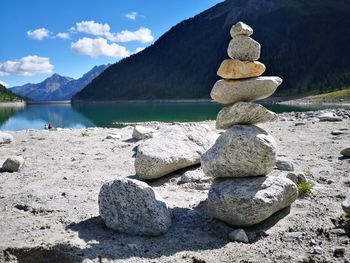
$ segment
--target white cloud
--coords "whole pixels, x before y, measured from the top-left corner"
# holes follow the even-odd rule
[[[142,51],[146,48],[142,47],[138,47],[138,49],[137,47],[135,53],[137,53]]]
[[[110,32],[110,27],[108,24],[104,24],[98,23],[94,21],[81,21],[83,22],[76,23],[76,27],[70,29],[73,33],[75,29],[77,32],[86,33],[96,36],[100,36],[104,37],[113,42],[123,42],[138,41],[144,43],[153,42],[154,38],[150,29],[142,27],[135,31],[131,31],[125,30],[116,33]]]
[[[65,32],[60,32],[56,34],[57,39],[58,38],[65,39],[70,39],[70,34]]]
[[[5,82],[0,80],[0,84],[7,88],[8,88],[8,84]]]
[[[40,28],[38,29],[37,29],[33,31],[27,31],[27,34],[29,38],[37,40],[43,40],[45,38],[49,38],[50,32],[50,31],[45,28]]]
[[[76,31],[88,33],[97,36],[104,36],[108,33],[110,32],[110,26],[107,24],[101,24],[94,21],[81,21],[83,22],[76,23]]]
[[[106,39],[99,37],[101,38],[93,39],[84,37],[84,38],[77,40],[79,41],[74,42],[71,44],[71,48],[75,51],[81,54],[90,56],[91,57],[96,58],[100,56],[117,57],[126,57],[130,55],[130,52],[124,47],[114,43],[112,44],[108,44]]]
[[[150,29],[142,27],[141,26],[138,30],[134,31],[123,30],[123,31],[109,35],[109,36],[106,37],[111,41],[116,42],[123,42],[138,41],[144,43],[152,42],[155,38],[153,37]]]
[[[138,14],[137,12],[131,12],[127,14],[125,14],[125,17],[131,20],[136,20],[136,18]]]
[[[12,75],[29,76],[40,74],[52,73],[54,68],[54,67],[50,62],[49,58],[47,57],[41,57],[34,55],[35,56],[30,56],[24,57],[18,60],[12,61],[6,61],[2,63],[0,63],[0,76]]]

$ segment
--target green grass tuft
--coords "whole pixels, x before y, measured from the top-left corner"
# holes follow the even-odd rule
[[[84,131],[80,133],[81,138],[82,137],[86,137],[90,135],[87,131]]]
[[[313,189],[313,184],[308,182],[298,182],[297,185],[298,190],[299,194],[299,197],[303,197],[308,196],[311,192],[312,187]]]

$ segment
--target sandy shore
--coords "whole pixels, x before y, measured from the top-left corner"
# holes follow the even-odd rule
[[[120,129],[103,129],[11,132],[15,139],[13,143],[0,147],[0,160],[1,164],[9,155],[22,155],[26,161],[25,165],[19,173],[0,173],[0,262],[210,262],[350,262],[350,224],[342,221],[341,201],[350,194],[350,159],[343,159],[339,153],[343,148],[350,146],[350,119],[345,119],[341,122],[320,122],[313,118],[294,119],[259,125],[272,133],[279,145],[278,155],[286,157],[293,161],[296,171],[306,171],[308,179],[315,184],[311,195],[305,198],[299,198],[291,207],[283,210],[261,224],[246,229],[251,244],[229,242],[228,235],[234,228],[211,218],[206,211],[206,198],[210,182],[178,184],[183,170],[162,179],[150,182],[171,207],[173,215],[173,225],[166,235],[158,237],[136,237],[114,232],[106,228],[99,217],[97,200],[100,187],[106,181],[134,175],[134,156],[138,142],[131,139],[132,130],[130,126]],[[330,131],[341,128],[348,129],[345,134],[333,136]],[[122,139],[106,140],[106,136],[111,133],[120,134]],[[345,256],[335,257],[334,251],[339,247],[345,250]],[[281,174],[285,172],[275,170],[274,173]],[[214,122],[207,123],[214,129]],[[165,125],[156,123],[149,126]]]
[[[26,103],[23,101],[17,101],[13,102],[0,102],[0,107],[25,107]]]
[[[288,99],[281,101],[276,102],[279,104],[286,105],[314,105],[329,106],[333,106],[335,105],[339,107],[350,107],[350,100],[349,98],[339,99],[315,99],[306,97],[304,98],[292,99]]]

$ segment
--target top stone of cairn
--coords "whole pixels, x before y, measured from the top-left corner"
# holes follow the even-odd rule
[[[248,25],[240,21],[233,25],[230,31],[231,36],[234,37],[238,35],[242,35],[251,36],[253,33],[253,29]]]

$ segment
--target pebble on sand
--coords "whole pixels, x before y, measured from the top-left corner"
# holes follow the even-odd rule
[[[4,162],[2,166],[2,170],[8,172],[15,172],[19,171],[22,166],[23,166],[25,161],[24,161],[23,157],[19,156],[12,156],[8,158],[7,158],[5,162]]]

